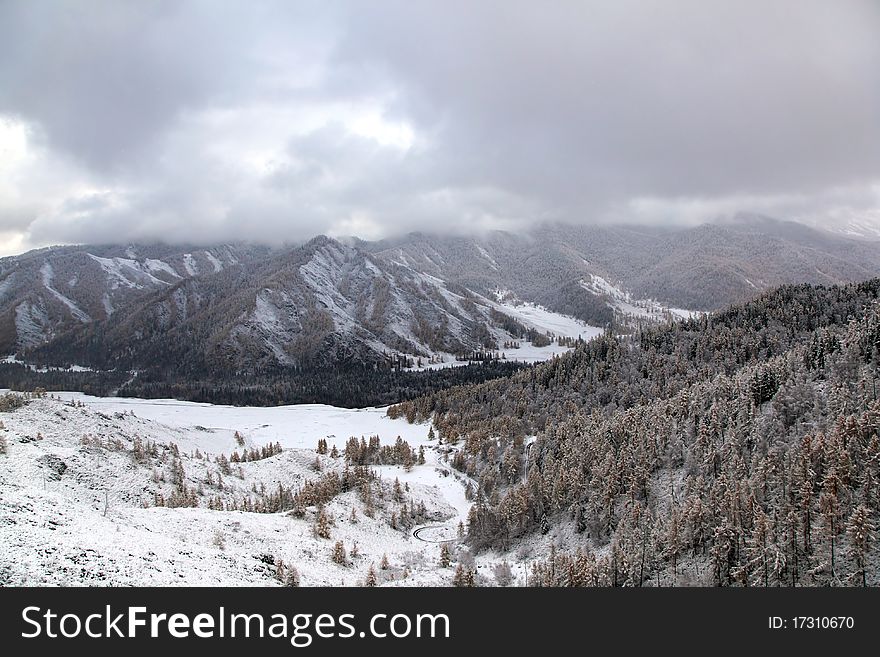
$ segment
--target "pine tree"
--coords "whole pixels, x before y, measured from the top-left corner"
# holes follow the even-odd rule
[[[300,577],[298,571],[296,567],[290,567],[287,572],[287,575],[285,581],[285,585],[289,587],[300,587]]]
[[[451,556],[449,547],[447,543],[441,543],[440,550],[440,554],[439,563],[441,568],[449,568],[451,561]]]
[[[865,505],[861,504],[854,509],[848,521],[846,530],[849,541],[849,552],[855,563],[856,567],[853,577],[863,587],[867,586],[866,566],[867,556],[874,541],[874,526],[871,521],[869,509]]]
[[[475,576],[475,571],[471,568],[463,566],[463,564],[459,563],[454,574],[452,582],[453,586],[458,587],[473,587],[476,585]]]
[[[771,529],[767,515],[756,505],[752,525],[752,531],[746,542],[747,566],[745,577],[748,578],[749,573],[753,573],[758,584],[769,588],[771,575],[777,574],[779,565],[782,561],[781,554],[775,548],[771,534]]]
[[[681,520],[678,508],[674,506],[670,511],[667,523],[664,551],[664,557],[671,562],[673,573],[673,586],[675,585],[678,577],[677,567],[678,555],[681,548]]]
[[[458,587],[465,587],[465,571],[463,565],[459,563],[456,568],[453,578],[452,582],[453,586]]]
[[[514,576],[513,571],[509,563],[506,560],[501,563],[496,565],[492,571],[499,586],[504,587],[510,586],[514,580]]]
[[[329,539],[331,536],[330,522],[329,517],[322,506],[318,508],[318,510],[314,525],[314,533],[317,538]]]
[[[348,565],[348,559],[345,546],[342,540],[338,540],[335,544],[333,549],[332,558],[333,562],[343,566]]]
[[[829,541],[830,557],[830,570],[832,581],[836,576],[836,537],[839,530],[838,518],[839,510],[839,500],[837,494],[839,486],[831,468],[823,483],[823,490],[819,499],[819,505],[823,520],[825,533]]]
[[[730,585],[731,571],[734,561],[738,539],[736,532],[730,525],[728,519],[723,519],[721,525],[715,529],[714,538],[711,553],[715,584],[719,586]]]
[[[287,570],[285,565],[282,559],[279,558],[275,560],[275,568],[276,566],[275,576],[276,580],[282,583],[286,582],[287,576]]]
[[[365,579],[364,586],[369,587],[373,587],[377,586],[377,577],[376,573],[372,564],[371,564],[368,571]]]
[[[784,532],[786,543],[786,563],[788,571],[790,575],[789,585],[793,587],[796,585],[799,579],[799,568],[800,564],[798,544],[798,514],[794,508],[790,508],[787,514],[783,515]]]
[[[388,570],[389,568],[389,561],[387,556],[384,552],[380,563],[380,569],[383,570]]]

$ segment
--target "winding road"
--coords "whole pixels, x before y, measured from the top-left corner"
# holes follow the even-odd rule
[[[414,538],[421,541],[431,543],[442,543],[457,542],[458,538],[457,528],[454,528],[449,525],[426,525],[413,530],[412,534]]]

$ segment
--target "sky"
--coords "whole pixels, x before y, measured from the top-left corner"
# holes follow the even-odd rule
[[[545,221],[692,224],[747,210],[827,227],[854,221],[880,224],[880,3],[875,0],[663,0],[552,2],[430,0],[302,1],[0,0],[0,256],[57,243],[299,241],[323,233],[373,239],[412,230],[465,232],[492,229],[522,230]]]

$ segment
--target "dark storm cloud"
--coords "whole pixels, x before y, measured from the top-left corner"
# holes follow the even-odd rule
[[[520,225],[543,219],[580,220],[694,221],[741,209],[845,219],[847,210],[863,217],[877,212],[880,163],[880,4],[869,1],[675,2],[417,2],[326,3],[108,2],[67,3],[17,1],[0,4],[0,118],[28,132],[27,147],[0,169],[10,182],[0,182],[0,232],[19,231],[26,244],[161,238],[209,241],[228,238],[299,239],[326,231],[381,235],[431,224],[457,229]]]

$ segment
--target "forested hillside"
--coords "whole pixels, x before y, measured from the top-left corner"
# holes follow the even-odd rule
[[[574,315],[602,327],[611,321],[601,295],[584,294],[581,283],[596,274],[641,298],[653,298],[668,306],[698,310],[718,310],[730,304],[748,300],[771,288],[790,283],[838,284],[864,280],[880,274],[878,242],[849,239],[799,224],[756,215],[740,214],[725,221],[692,226],[589,225],[541,224],[520,235],[498,231],[475,237],[459,237],[413,234],[393,240],[361,244],[386,259],[400,262],[483,294],[500,285],[524,299],[536,301],[554,310]]]
[[[837,287],[785,286],[709,317],[648,329],[626,338],[606,335],[550,362],[502,379],[443,391],[392,407],[388,413],[418,420],[431,417],[442,440],[461,447],[452,464],[478,482],[467,537],[474,547],[510,547],[528,535],[551,534],[560,537],[560,547],[532,571],[532,583],[540,585],[847,585],[878,584],[878,559],[875,538],[880,492],[880,409],[876,380],[880,340],[879,279]]]

